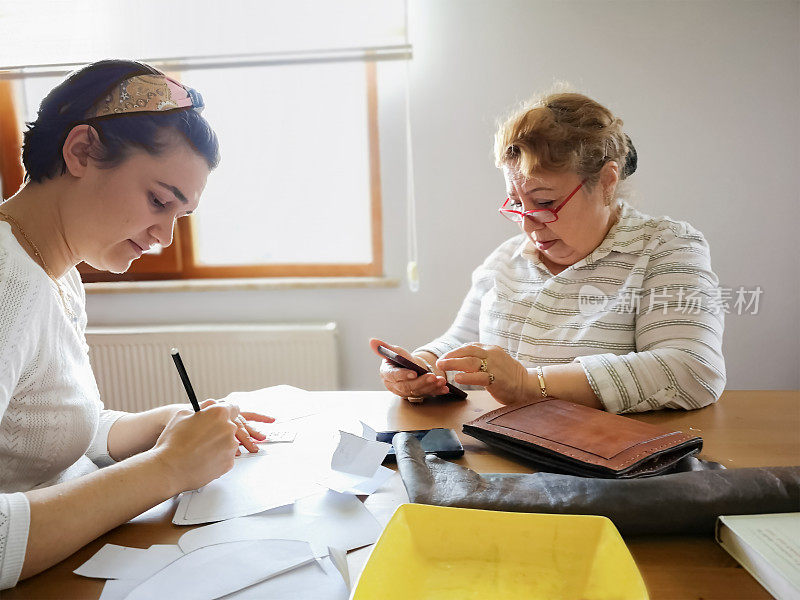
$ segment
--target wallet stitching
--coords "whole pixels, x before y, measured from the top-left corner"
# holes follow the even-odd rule
[[[596,477],[602,477],[604,473],[610,473],[623,478],[636,477],[643,473],[649,473],[649,463],[646,461],[628,471],[626,466],[615,467],[597,464],[574,457],[578,464],[561,463],[558,459],[559,454],[551,457],[539,455],[520,455],[524,458],[571,473],[576,473],[581,476]],[[691,449],[684,455],[674,460],[664,464],[650,474],[655,475],[667,469],[683,457],[695,455],[702,449],[700,447]],[[498,444],[499,447],[509,452],[514,452],[514,443],[510,444]],[[656,459],[664,455],[654,454],[651,458]],[[491,441],[482,440],[487,444],[498,440],[490,438]],[[601,470],[600,472],[594,471],[593,467]],[[497,434],[502,440],[504,436]],[[567,457],[571,455],[564,453]]]
[[[609,463],[616,464],[614,458],[638,446],[651,444],[657,440],[672,436],[679,436],[686,437],[685,433],[677,431],[664,433],[660,435],[641,442],[636,442],[616,454],[610,458],[603,457],[593,452],[579,448],[565,442],[561,442],[530,433],[523,430],[501,425],[495,425],[488,420],[484,422],[489,426],[519,432],[544,441],[538,445],[546,447],[555,452],[562,453],[577,459],[579,457],[566,451],[559,450],[547,444],[558,445],[573,449],[586,455],[597,457],[597,459]],[[656,451],[666,446],[655,446],[651,451]],[[677,445],[673,440],[668,445]],[[644,450],[645,455],[650,450]],[[634,456],[633,460],[642,454]],[[501,435],[505,435],[499,432],[495,432]],[[590,462],[586,459],[585,462]],[[686,440],[691,439],[687,437]]]
[[[598,466],[605,466],[601,463],[612,464],[618,464],[619,466],[611,468],[622,469],[637,461],[641,457],[671,447],[676,447],[682,443],[685,443],[699,438],[689,436],[683,432],[677,431],[669,432],[664,435],[675,435],[680,436],[684,439],[676,442],[675,441],[642,451],[630,458],[620,463],[612,463],[612,461],[601,457],[597,455],[591,455],[597,457],[597,461],[589,460],[567,451],[561,451],[556,449],[545,443],[540,443],[539,445],[557,453],[563,454],[581,462]],[[475,427],[481,425],[499,429],[500,426],[489,423],[489,420],[512,411],[512,407],[507,406],[487,413],[471,424],[466,424]],[[536,437],[541,440],[550,441],[531,434],[533,438]],[[513,407],[513,410],[517,410],[523,407]],[[517,439],[510,436],[506,436],[513,440]],[[505,435],[496,431],[495,434]],[[542,400],[530,403],[535,404]]]
[[[615,463],[608,459],[605,459],[596,455],[598,460],[591,460],[572,453],[568,451],[561,451],[554,448],[547,444],[539,444],[539,445],[559,454],[563,454],[584,463],[593,464],[597,466],[618,465],[610,467],[615,470],[619,470],[626,467],[635,462],[642,456],[654,453],[667,448],[678,447],[679,443],[670,442],[642,451],[628,459],[624,461]],[[512,440],[517,440],[510,436],[505,436]],[[689,438],[680,443],[688,441],[694,438]],[[675,435],[686,435],[676,432]],[[500,433],[499,435],[505,435]]]
[[[669,443],[659,446],[644,452],[639,453],[627,461],[623,462],[622,465],[623,467],[628,465],[634,462],[641,456],[647,455],[657,451],[676,446],[676,444]],[[689,441],[693,438],[688,438],[690,439],[685,441]]]

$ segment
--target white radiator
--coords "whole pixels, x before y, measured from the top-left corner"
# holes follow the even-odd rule
[[[170,354],[171,347],[178,348],[198,399],[221,398],[234,391],[247,391],[279,384],[287,384],[310,390],[337,390],[339,385],[336,323],[272,325],[256,324],[116,327],[87,327],[86,338],[90,347],[89,356],[105,408],[137,412],[165,404],[189,402]]]

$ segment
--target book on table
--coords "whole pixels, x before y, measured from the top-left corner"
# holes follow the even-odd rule
[[[716,539],[725,550],[730,554],[772,595],[779,600],[800,600],[800,512],[752,515],[719,516],[716,529]]]

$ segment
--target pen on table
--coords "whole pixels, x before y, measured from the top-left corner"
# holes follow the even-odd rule
[[[198,401],[183,363],[178,350],[175,348],[171,348],[171,355],[179,374],[184,387],[195,412],[200,412],[200,407]]]

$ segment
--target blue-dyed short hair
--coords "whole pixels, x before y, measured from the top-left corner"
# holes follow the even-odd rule
[[[171,131],[177,133],[200,155],[207,161],[209,168],[213,170],[219,163],[219,144],[216,134],[205,119],[195,110],[190,108],[153,113],[128,114],[86,121],[86,116],[97,101],[123,80],[139,75],[162,74],[157,69],[140,62],[125,60],[104,60],[89,65],[73,73],[49,92],[40,105],[36,120],[27,124],[23,145],[22,160],[26,172],[24,181],[40,182],[64,174],[66,167],[63,157],[63,146],[69,133],[76,125],[87,122],[98,132],[100,148],[91,154],[101,165],[110,168],[118,165],[126,159],[132,149],[141,149],[153,155],[161,153],[169,144]]]

